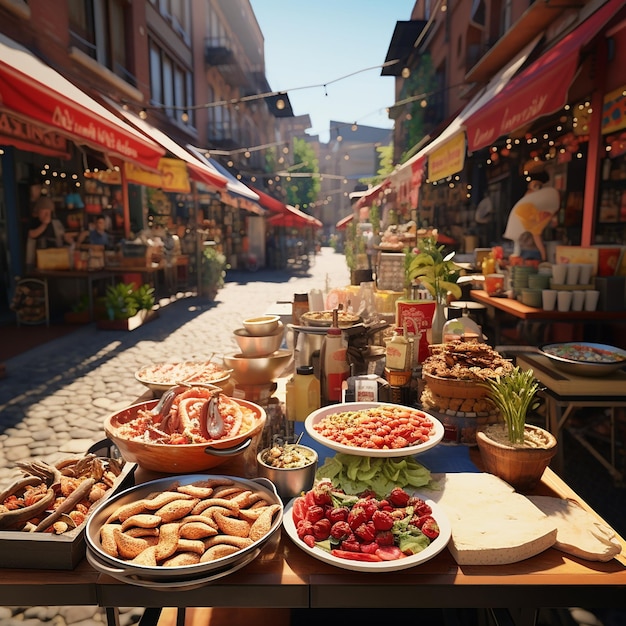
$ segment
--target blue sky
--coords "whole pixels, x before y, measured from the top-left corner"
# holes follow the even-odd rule
[[[312,122],[311,134],[318,134],[323,142],[327,141],[330,120],[384,128],[391,128],[394,124],[388,118],[385,108],[394,104],[394,77],[382,76],[380,67],[366,71],[359,71],[384,64],[395,25],[397,20],[409,20],[416,0],[250,0],[265,40],[266,73],[271,89],[277,91],[287,90],[295,115],[309,114]],[[354,73],[357,74],[333,83],[337,79]],[[326,84],[326,87],[298,88]]]

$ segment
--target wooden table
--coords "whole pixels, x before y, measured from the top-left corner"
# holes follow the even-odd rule
[[[561,371],[546,357],[540,354],[525,352],[517,355],[517,363],[521,369],[532,369],[536,378],[545,388],[544,395],[547,401],[547,428],[555,435],[558,440],[569,419],[578,408],[591,407],[603,407],[608,409],[610,414],[610,456],[608,460],[600,453],[582,433],[570,428],[569,433],[605,467],[618,485],[623,484],[624,477],[622,471],[616,467],[615,409],[626,407],[626,372],[621,370],[607,377],[582,377]],[[564,462],[563,446],[560,446],[552,465],[561,475]]]
[[[622,538],[623,553],[608,563],[583,561],[551,548],[532,558],[514,564],[493,566],[458,566],[447,549],[432,559],[409,570],[377,574],[350,572],[319,561],[296,547],[283,530],[266,545],[258,558],[241,570],[202,587],[173,593],[127,584],[93,570],[85,560],[73,571],[0,569],[0,603],[5,606],[56,605],[98,605],[106,608],[110,625],[116,623],[117,611],[114,607],[143,606],[156,625],[161,607],[264,607],[304,609],[309,608],[463,608],[508,609],[518,626],[534,624],[536,610],[542,607],[592,606],[612,608],[624,606],[624,592],[626,588],[626,544]],[[573,498],[591,510],[555,473],[548,468],[536,493]],[[239,475],[238,457],[219,467],[219,474]],[[156,474],[138,470],[137,481],[157,478]],[[481,462],[476,449],[472,449],[469,456],[477,465]]]
[[[33,271],[29,276],[49,280],[70,280],[85,283],[87,290],[90,320],[94,321],[94,307],[93,288],[95,283],[99,282],[103,282],[108,285],[114,283],[115,275],[113,272],[105,270],[38,270]],[[77,301],[84,292],[79,287],[77,290]]]
[[[536,345],[543,342],[532,329],[533,323],[558,323],[581,324],[586,328],[592,324],[596,333],[604,322],[626,322],[626,311],[572,311],[562,312],[555,310],[550,311],[528,306],[515,299],[489,296],[484,290],[471,290],[470,295],[472,299],[488,306],[493,315],[494,331],[494,344],[498,346],[501,342],[501,333],[502,321],[507,317],[512,317],[522,321],[522,331],[523,339],[528,343]]]

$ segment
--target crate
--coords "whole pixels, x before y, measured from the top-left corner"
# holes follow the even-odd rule
[[[39,270],[69,270],[71,267],[70,248],[66,247],[60,248],[51,248],[41,249],[36,251],[36,265]]]
[[[143,244],[137,244],[125,243],[122,247],[121,267],[151,267],[155,264],[159,264],[162,260],[163,256],[163,251],[162,246],[150,246]]]
[[[58,535],[46,532],[41,533],[5,530],[0,530],[0,561],[2,567],[28,569],[63,570],[73,570],[85,556],[86,548],[85,530],[87,522],[83,522],[80,526],[68,532]],[[127,462],[112,487],[102,498],[108,499],[118,492],[133,485],[136,464]]]

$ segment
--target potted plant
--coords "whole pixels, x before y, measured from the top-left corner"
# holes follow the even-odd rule
[[[501,413],[503,422],[489,425],[478,431],[476,437],[482,460],[486,471],[500,477],[519,491],[526,492],[534,488],[557,451],[557,440],[551,433],[544,429],[526,422],[528,412],[536,406],[536,394],[539,388],[532,369],[522,370],[518,366],[505,376],[488,379],[483,384],[487,389],[487,396]]]
[[[90,322],[89,299],[87,294],[83,294],[72,306],[70,311],[64,312],[64,321],[68,324],[85,324]]]
[[[212,300],[216,297],[218,290],[224,286],[226,271],[230,267],[227,263],[225,255],[216,249],[215,243],[207,242],[204,247],[202,255],[201,272],[201,289],[202,295]]]
[[[423,285],[434,299],[436,304],[432,325],[432,343],[441,343],[443,326],[446,320],[444,310],[449,293],[456,298],[461,298],[461,289],[457,282],[461,272],[461,268],[453,262],[454,251],[444,255],[445,246],[437,244],[437,231],[433,230],[429,235],[418,238],[416,248],[405,250],[405,290],[410,294],[411,287],[417,284]]]
[[[99,329],[118,329],[131,330],[158,316],[158,312],[154,311],[155,299],[154,295],[155,291],[150,285],[144,284],[137,288],[131,283],[120,283],[108,286],[103,302],[106,312],[106,319],[100,319],[96,322]]]

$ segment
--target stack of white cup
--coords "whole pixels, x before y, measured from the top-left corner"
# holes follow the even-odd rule
[[[589,286],[592,281],[593,264],[565,263],[552,265],[552,289],[542,291],[543,309],[548,310],[556,309],[561,312],[572,311],[594,311],[597,307],[599,296],[599,291],[586,289],[557,289],[561,287]]]

